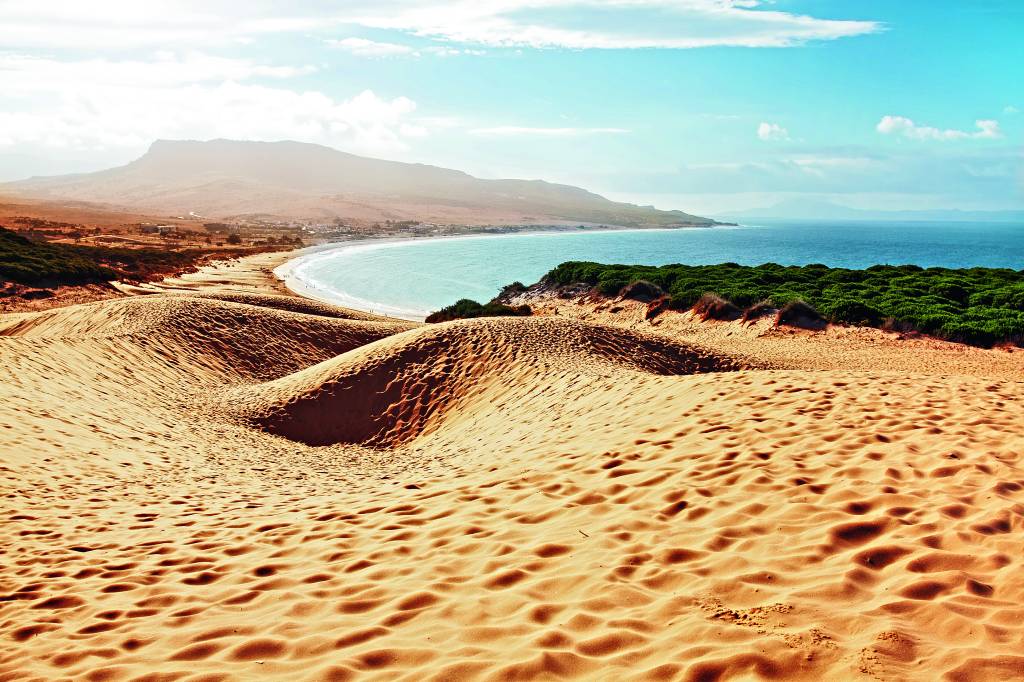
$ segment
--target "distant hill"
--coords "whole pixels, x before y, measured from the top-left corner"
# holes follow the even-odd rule
[[[570,222],[636,226],[709,225],[715,221],[677,211],[666,211],[611,201],[580,188],[537,180],[484,180],[459,171],[426,165],[394,162],[353,155],[319,145],[295,142],[207,141],[159,141],[143,156],[127,165],[99,172],[32,179],[0,185],[0,190],[23,195],[105,203],[127,208],[217,218],[259,215],[264,217],[342,219],[358,221],[411,220],[444,223],[481,224],[522,224]]]
[[[1024,223],[1024,211],[965,211],[957,209],[917,210],[872,210],[856,209],[827,201],[810,199],[790,199],[765,208],[759,208],[722,214],[719,218],[725,220],[741,220],[745,218],[847,220],[936,221],[1018,222]]]

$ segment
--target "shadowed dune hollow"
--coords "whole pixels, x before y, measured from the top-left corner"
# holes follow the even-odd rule
[[[960,376],[955,350],[942,373],[881,371],[860,366],[814,371],[758,360],[756,338],[747,357],[649,332],[553,317],[484,319],[421,327],[275,296],[156,294],[0,318],[0,680],[503,680],[530,679],[660,680],[997,680],[1024,677],[1024,469],[1024,384],[1019,373]]]
[[[468,320],[417,329],[349,352],[305,370],[268,383],[230,392],[228,402],[242,407],[239,414],[270,432],[311,445],[355,443],[387,447],[410,441],[455,412],[471,411],[474,400],[485,401],[489,393],[513,390],[520,383],[530,384],[552,371],[571,369],[585,376],[618,371],[665,375],[679,375],[718,371],[733,371],[759,365],[700,348],[605,326],[589,326],[553,319],[498,318],[489,320]]]

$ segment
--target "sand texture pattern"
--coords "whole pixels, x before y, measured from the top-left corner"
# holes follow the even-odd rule
[[[160,293],[0,318],[0,680],[506,680],[574,678],[600,680],[1000,680],[1024,677],[1024,354],[992,351],[992,373],[972,350],[965,373],[951,344],[913,365],[914,346],[878,346],[890,361],[805,369],[800,358],[826,356],[841,364],[843,338],[820,337],[802,354],[784,352],[800,338],[697,343],[669,333],[556,317],[463,321],[430,326],[382,320],[272,295]]]

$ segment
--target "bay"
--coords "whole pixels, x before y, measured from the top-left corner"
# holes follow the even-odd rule
[[[770,262],[786,265],[820,263],[834,267],[863,268],[876,264],[909,264],[958,268],[981,266],[1024,269],[1024,225],[1007,223],[807,221],[760,221],[756,224],[693,229],[545,232],[389,241],[381,240],[341,244],[298,257],[278,270],[292,288],[315,298],[353,308],[415,320],[463,297],[486,302],[505,285],[517,280],[530,285],[562,261],[577,260],[631,264],[711,264],[731,261],[749,266]]]

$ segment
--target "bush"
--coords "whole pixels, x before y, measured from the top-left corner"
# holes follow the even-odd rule
[[[565,262],[550,272],[544,280],[560,284],[580,283],[597,288],[604,295],[613,296],[634,283],[660,287],[669,294],[671,307],[681,311],[695,306],[706,292],[715,292],[720,298],[744,309],[743,320],[753,320],[795,301],[802,301],[832,322],[913,330],[985,346],[1004,341],[1018,342],[1024,335],[1024,272],[1004,268],[926,269],[913,265],[875,265],[863,270],[832,268],[818,264],[803,266],[784,266],[772,263],[751,267],[730,263],[696,266],[678,264],[662,266],[605,265],[589,262]]]
[[[427,316],[425,321],[429,323],[443,322],[452,320],[483,317],[508,316],[531,316],[532,311],[528,305],[516,306],[510,306],[493,302],[493,301],[483,305],[471,299],[461,299],[455,303]]]
[[[692,306],[693,312],[705,320],[711,319],[720,320],[733,320],[737,319],[742,315],[742,311],[735,305],[729,301],[713,293],[706,293]]]
[[[942,335],[946,338],[968,344],[980,346],[992,346],[997,340],[996,336],[991,330],[980,327],[974,325],[951,321],[943,325],[941,329]]]
[[[643,302],[648,303],[664,296],[665,292],[661,287],[646,280],[638,280],[627,285],[621,289],[618,294],[620,297]]]
[[[825,327],[826,321],[812,306],[801,300],[793,300],[783,306],[778,312],[775,323],[811,329],[819,329]]]
[[[511,296],[521,294],[527,291],[527,286],[518,280],[512,283],[503,287],[499,296]]]
[[[777,310],[769,301],[760,301],[746,308],[743,312],[741,319],[744,322],[749,322],[776,314]]]
[[[861,300],[843,297],[830,299],[823,304],[820,310],[821,314],[833,322],[844,322],[858,326],[871,326],[876,327],[881,325],[885,318],[882,312],[876,307]]]

